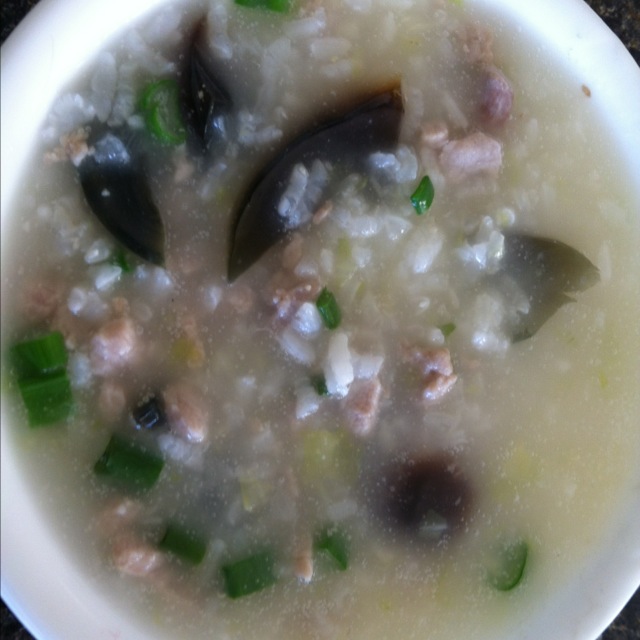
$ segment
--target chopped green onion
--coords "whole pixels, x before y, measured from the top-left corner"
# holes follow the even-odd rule
[[[335,329],[339,326],[341,319],[341,313],[334,295],[325,286],[320,293],[316,301],[316,305],[319,312],[326,327],[331,330]]]
[[[186,131],[180,109],[180,90],[177,82],[172,79],[165,79],[149,83],[144,89],[140,102],[140,107],[148,131],[162,143],[177,145],[185,141],[186,137]]]
[[[26,378],[37,377],[48,374],[62,371],[67,367],[68,355],[62,334],[58,332],[52,332],[43,336],[17,344],[11,350],[11,360],[17,370],[18,378]]]
[[[115,266],[120,267],[123,273],[129,273],[133,272],[133,268],[128,260],[126,252],[122,248],[118,248],[111,257],[110,263]]]
[[[328,396],[329,392],[327,386],[325,376],[322,374],[318,374],[311,377],[310,381],[311,385],[318,395],[323,396]]]
[[[339,569],[343,571],[347,569],[349,562],[349,542],[345,533],[334,526],[327,526],[321,531],[317,535],[314,540],[314,550],[324,553],[330,557]]]
[[[225,565],[221,568],[225,586],[225,591],[228,596],[235,599],[261,590],[274,584],[277,579],[274,570],[274,562],[272,554],[268,551],[262,551],[233,563]]]
[[[73,408],[73,397],[70,382],[66,372],[68,355],[62,334],[58,332],[52,332],[43,336],[14,345],[10,352],[10,358],[15,368],[18,385],[27,412],[29,424],[33,426],[47,425],[59,422],[68,417]]]
[[[243,7],[264,9],[280,13],[287,13],[292,9],[292,4],[291,0],[235,0],[235,4]]]
[[[163,459],[155,454],[150,452],[138,445],[114,434],[111,438],[104,452],[94,466],[94,470],[97,475],[110,478],[131,488],[144,490],[152,487],[158,479],[164,465]]]
[[[35,378],[23,379],[18,381],[18,386],[27,411],[30,426],[38,426],[51,424],[59,422],[67,418],[73,409],[73,397],[69,379],[65,371],[61,371]]]
[[[488,575],[489,582],[494,588],[500,591],[509,591],[516,587],[521,581],[525,570],[529,553],[528,544],[523,540],[519,539],[517,540],[500,544],[493,552],[493,556],[491,560]]]
[[[435,192],[433,184],[429,176],[424,176],[415,191],[411,197],[411,202],[418,215],[424,214],[432,205],[434,198]]]
[[[194,565],[200,564],[206,555],[207,547],[206,541],[192,532],[185,529],[173,523],[170,523],[158,545],[161,550],[166,551]]]
[[[445,338],[449,337],[455,330],[456,328],[456,324],[452,322],[451,322],[441,325],[438,327]]]

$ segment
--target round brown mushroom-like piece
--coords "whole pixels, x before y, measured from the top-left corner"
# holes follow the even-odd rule
[[[375,487],[376,497],[375,509],[382,524],[387,528],[426,542],[437,543],[448,538],[463,527],[469,513],[472,500],[472,492],[470,484],[453,457],[445,454],[432,456],[402,458],[395,461],[383,469]]]

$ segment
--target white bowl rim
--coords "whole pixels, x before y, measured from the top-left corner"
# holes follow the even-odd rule
[[[73,78],[83,65],[76,52],[83,52],[82,61],[92,58],[103,44],[125,25],[169,0],[70,0],[41,0],[2,47],[1,83],[2,119],[1,146],[2,150],[1,201],[3,232],[11,199],[27,162],[30,145],[24,145],[24,131],[36,131],[61,86]],[[11,453],[11,440],[3,404],[1,436],[2,597],[35,637],[43,639],[98,638],[128,640],[151,638],[147,630],[106,604],[64,553],[58,542],[42,534],[34,548],[33,536],[48,529]],[[485,2],[530,28],[543,44],[590,86],[593,100],[600,103],[603,117],[632,176],[640,176],[640,111],[630,106],[640,104],[640,69],[622,44],[582,0],[464,0],[470,3]],[[619,612],[640,584],[640,493],[636,489],[637,506],[611,535],[611,547],[573,581],[573,587],[560,594],[546,615],[529,628],[518,630],[521,640],[536,640],[553,630],[554,637],[579,640],[595,639]],[[41,578],[43,566],[57,576],[65,576],[53,583]],[[640,182],[635,182],[634,200],[640,204]],[[2,233],[3,256],[6,234]],[[584,584],[591,585],[585,595]]]

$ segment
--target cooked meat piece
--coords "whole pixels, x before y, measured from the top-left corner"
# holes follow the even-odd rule
[[[133,539],[128,536],[117,541],[113,546],[112,555],[113,561],[117,569],[122,573],[135,577],[145,577],[152,573],[162,566],[164,562],[164,558],[162,553],[147,543]]]
[[[449,349],[443,347],[435,348],[428,348],[417,346],[412,346],[404,350],[404,361],[415,363],[425,375],[433,371],[446,375],[453,374],[453,369]]]
[[[24,315],[31,321],[38,322],[50,318],[58,308],[62,299],[62,287],[60,283],[49,281],[44,281],[38,280],[27,285],[22,295],[21,305]]]
[[[314,568],[313,557],[313,546],[311,537],[308,534],[301,537],[296,546],[294,558],[294,573],[301,582],[307,584],[312,580]]]
[[[163,393],[166,414],[171,430],[180,437],[189,442],[195,443],[202,442],[208,436],[208,415],[203,398],[191,387],[185,383],[180,382],[169,386]]]
[[[314,213],[312,219],[313,224],[319,224],[323,222],[330,215],[333,210],[333,205],[332,201],[328,200],[321,204],[318,208]]]
[[[512,110],[514,96],[513,91],[507,78],[495,67],[489,67],[486,71],[482,86],[480,102],[480,115],[483,122],[492,125],[502,125],[509,117]]]
[[[453,367],[449,350],[445,348],[439,348],[431,349],[414,346],[404,350],[404,360],[415,364],[423,375],[422,399],[428,404],[437,402],[449,392],[457,380],[457,376],[453,371]]]
[[[142,507],[141,503],[128,497],[118,497],[108,503],[106,507],[101,511],[97,518],[96,523],[97,532],[105,539],[113,538],[117,534],[122,534],[124,529],[132,525],[142,512]]]
[[[368,379],[359,379],[354,381],[349,388],[349,392],[344,402],[344,406],[348,425],[351,431],[355,434],[361,436],[367,435],[372,429],[377,419],[378,415],[382,389],[379,379],[376,377]]]
[[[448,393],[454,385],[457,380],[457,374],[444,374],[433,371],[427,375],[424,381],[424,385],[422,395],[424,401],[428,404],[434,403],[438,401]]]
[[[469,135],[464,138],[448,142],[443,148],[439,157],[441,168],[446,178],[454,183],[458,183],[470,177],[481,175],[496,177],[502,165],[502,147],[498,141],[480,132],[476,132]]]
[[[91,341],[91,360],[93,368],[95,374],[103,376],[109,375],[128,365],[135,359],[138,348],[138,338],[133,321],[127,317],[114,319],[108,322],[94,335]]]
[[[77,167],[89,153],[93,153],[94,150],[88,146],[87,141],[89,133],[87,129],[80,128],[67,134],[61,136],[59,140],[59,146],[44,155],[45,162],[61,162],[69,159]]]
[[[314,279],[306,279],[302,280],[293,276],[286,275],[284,272],[280,272],[272,279],[267,294],[269,303],[275,307],[277,324],[281,326],[289,323],[302,304],[306,302],[315,302],[320,290],[320,285],[318,281]]]

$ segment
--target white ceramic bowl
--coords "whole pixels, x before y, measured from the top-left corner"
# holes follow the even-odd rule
[[[2,250],[11,239],[4,234],[9,208],[37,131],[59,89],[76,75],[110,37],[132,21],[167,0],[42,0],[2,47],[1,89],[2,107]],[[144,630],[102,599],[90,579],[66,556],[58,540],[48,536],[48,525],[27,485],[13,451],[14,444],[3,406],[1,435],[2,539],[2,597],[35,636],[43,640],[100,639],[151,640]],[[620,155],[633,175],[640,177],[640,70],[624,47],[582,0],[487,0],[510,17],[554,55],[565,61],[577,78],[587,78],[592,95]],[[619,522],[612,529],[606,546],[601,547],[584,569],[575,576],[567,588],[556,593],[534,621],[511,637],[520,639],[591,640],[597,637],[640,585],[640,475],[630,489],[631,498]],[[636,180],[634,196],[640,216],[640,179]]]

